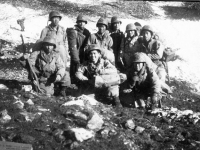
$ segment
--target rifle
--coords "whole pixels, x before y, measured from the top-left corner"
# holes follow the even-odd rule
[[[33,83],[35,89],[37,93],[41,92],[42,93],[44,92],[40,89],[39,82],[38,78],[35,72],[31,63],[30,64],[30,60],[31,59],[27,58],[27,65],[29,73]],[[22,34],[20,35],[22,42],[23,54],[25,54],[26,50],[26,48],[24,42],[23,35]]]

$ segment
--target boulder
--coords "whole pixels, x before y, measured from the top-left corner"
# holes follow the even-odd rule
[[[88,128],[92,130],[97,131],[101,129],[104,122],[102,118],[96,113],[94,113],[92,117],[88,122],[87,127]]]

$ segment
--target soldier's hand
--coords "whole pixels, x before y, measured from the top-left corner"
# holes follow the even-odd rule
[[[57,82],[61,80],[61,76],[59,75],[57,75],[56,78],[55,82],[56,81]]]
[[[35,80],[33,80],[33,84],[36,85],[37,85],[37,81]]]
[[[120,78],[120,82],[122,83],[126,81],[127,79],[127,75],[122,73],[119,74]]]
[[[132,91],[132,89],[125,89],[124,88],[123,93],[131,93]]]
[[[86,76],[82,76],[81,80],[84,81],[88,81],[88,78]]]

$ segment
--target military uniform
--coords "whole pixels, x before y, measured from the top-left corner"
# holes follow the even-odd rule
[[[42,30],[40,38],[42,41],[46,36],[50,36],[55,38],[56,42],[56,51],[59,52],[60,55],[65,65],[66,68],[67,61],[69,57],[68,50],[68,48],[67,37],[66,32],[63,26],[58,25],[56,29],[52,28],[50,23],[50,25],[48,26],[47,26]]]
[[[103,58],[99,57],[96,63],[93,62],[89,60],[80,65],[76,73],[76,76],[77,78],[81,83],[80,89],[82,94],[83,93],[88,94],[88,92],[91,93],[95,93],[95,95],[96,97],[101,96],[108,98],[108,99],[116,102],[114,103],[118,106],[120,106],[119,93],[119,82],[117,82],[117,84],[112,83],[110,84],[108,83],[109,86],[103,85],[105,86],[97,87],[96,88],[95,84],[97,77],[102,77],[100,76],[106,75],[110,76],[118,74],[117,71],[117,69],[111,64],[109,60],[101,59]],[[91,45],[90,45],[87,51],[90,51],[95,50],[100,51],[100,47],[97,45],[93,45],[95,44]]]
[[[116,74],[117,72],[117,70],[108,60],[100,59],[98,63],[95,65],[89,62],[86,62],[81,65],[80,66],[77,71],[76,73],[76,77],[80,80],[82,79],[82,76],[86,76],[89,80],[92,80],[95,76],[107,74]],[[119,95],[119,87],[120,86],[116,85],[114,86],[113,86],[106,88],[106,96],[111,97],[118,97]],[[101,89],[95,89],[95,93],[98,94],[102,94],[102,93],[98,91]],[[88,84],[85,84],[89,86],[90,86],[89,90],[93,91],[94,87]],[[88,88],[84,87],[82,88],[86,89]],[[105,90],[104,88],[103,90]]]
[[[144,25],[141,31],[141,33],[142,35],[144,31],[149,31],[151,34],[151,39],[147,42],[145,41],[143,37],[138,40],[140,44],[138,51],[146,53],[157,66],[156,72],[161,80],[164,82],[165,82],[166,77],[166,73],[164,65],[162,61],[161,62],[162,55],[163,57],[164,48],[163,44],[158,40],[154,38],[155,34],[155,33],[152,27],[148,25]]]
[[[138,40],[138,36],[133,36],[135,37],[124,37],[122,40],[120,47],[120,53],[122,53],[124,62],[126,63],[124,64],[128,67],[130,66],[132,61],[131,58],[134,54],[135,53],[137,52],[138,48],[138,44],[139,44],[137,40]]]
[[[68,37],[68,41],[70,56],[71,56],[70,73],[71,79],[73,79],[75,74],[77,70],[78,65],[84,62],[85,57],[84,50],[87,43],[88,39],[90,35],[90,32],[86,29],[81,29],[76,25],[71,29],[67,29]]]
[[[28,76],[30,80],[34,83],[36,80],[37,88],[35,89],[39,89],[39,91],[48,95],[53,95],[54,93],[54,83],[57,82],[61,82],[61,94],[66,97],[65,89],[66,91],[66,87],[70,87],[71,85],[69,74],[65,69],[65,65],[58,52],[54,51],[56,47],[56,43],[54,38],[48,36],[47,35],[42,42],[42,46],[40,50],[34,51],[28,58],[25,54],[24,56],[20,58],[20,61],[23,67],[24,67],[28,70],[29,76]]]
[[[71,83],[70,82],[69,73],[65,71],[65,66],[63,61],[58,53],[53,51],[49,56],[45,54],[45,52],[41,50],[42,51],[36,51],[31,54],[29,58],[30,62],[33,67],[36,74],[39,80],[40,88],[43,92],[47,94],[52,95],[54,94],[54,83],[57,75],[60,75],[62,79],[60,82],[63,83],[60,85],[65,86],[70,86]],[[27,64],[23,65],[26,66],[26,65]]]
[[[146,53],[153,62],[157,65],[156,72],[161,80],[165,82],[166,74],[165,68],[161,60],[159,59],[161,59],[163,54],[164,48],[160,41],[153,39],[151,39],[149,43],[147,44],[149,45],[145,45],[143,40],[142,39],[139,47],[139,51],[142,52]]]
[[[132,94],[134,100],[140,103],[140,99],[147,101],[147,98],[150,97],[151,99],[151,103],[156,103],[159,98],[160,100],[161,96],[161,83],[158,76],[157,75],[153,68],[154,67],[150,61],[146,58],[144,54],[140,53],[135,53],[132,58],[133,59],[133,63],[136,62],[145,63],[140,71],[137,71],[133,68],[135,67],[130,68],[127,73],[127,82],[128,88],[132,89],[131,95]],[[153,100],[157,99],[156,102]],[[136,57],[140,57],[139,59]],[[136,60],[137,59],[139,60]]]
[[[110,34],[106,32],[102,35],[98,34],[99,33],[91,34],[91,35],[88,40],[88,45],[95,44],[97,44],[102,48],[113,52],[112,45],[113,47],[113,41],[110,35],[108,35]]]

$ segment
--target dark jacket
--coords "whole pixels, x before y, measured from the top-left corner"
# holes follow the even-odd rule
[[[122,32],[119,30],[118,30],[114,32],[111,32],[110,36],[112,37],[113,43],[113,50],[115,57],[115,61],[117,61],[119,55],[120,49],[120,45],[124,36],[123,32]]]
[[[76,25],[75,24],[74,28],[68,28],[67,31],[68,40],[69,50],[71,57],[72,62],[74,62],[78,64],[79,63],[83,63],[84,59],[84,49],[87,43],[88,39],[90,35],[90,32],[86,29],[82,30]]]

